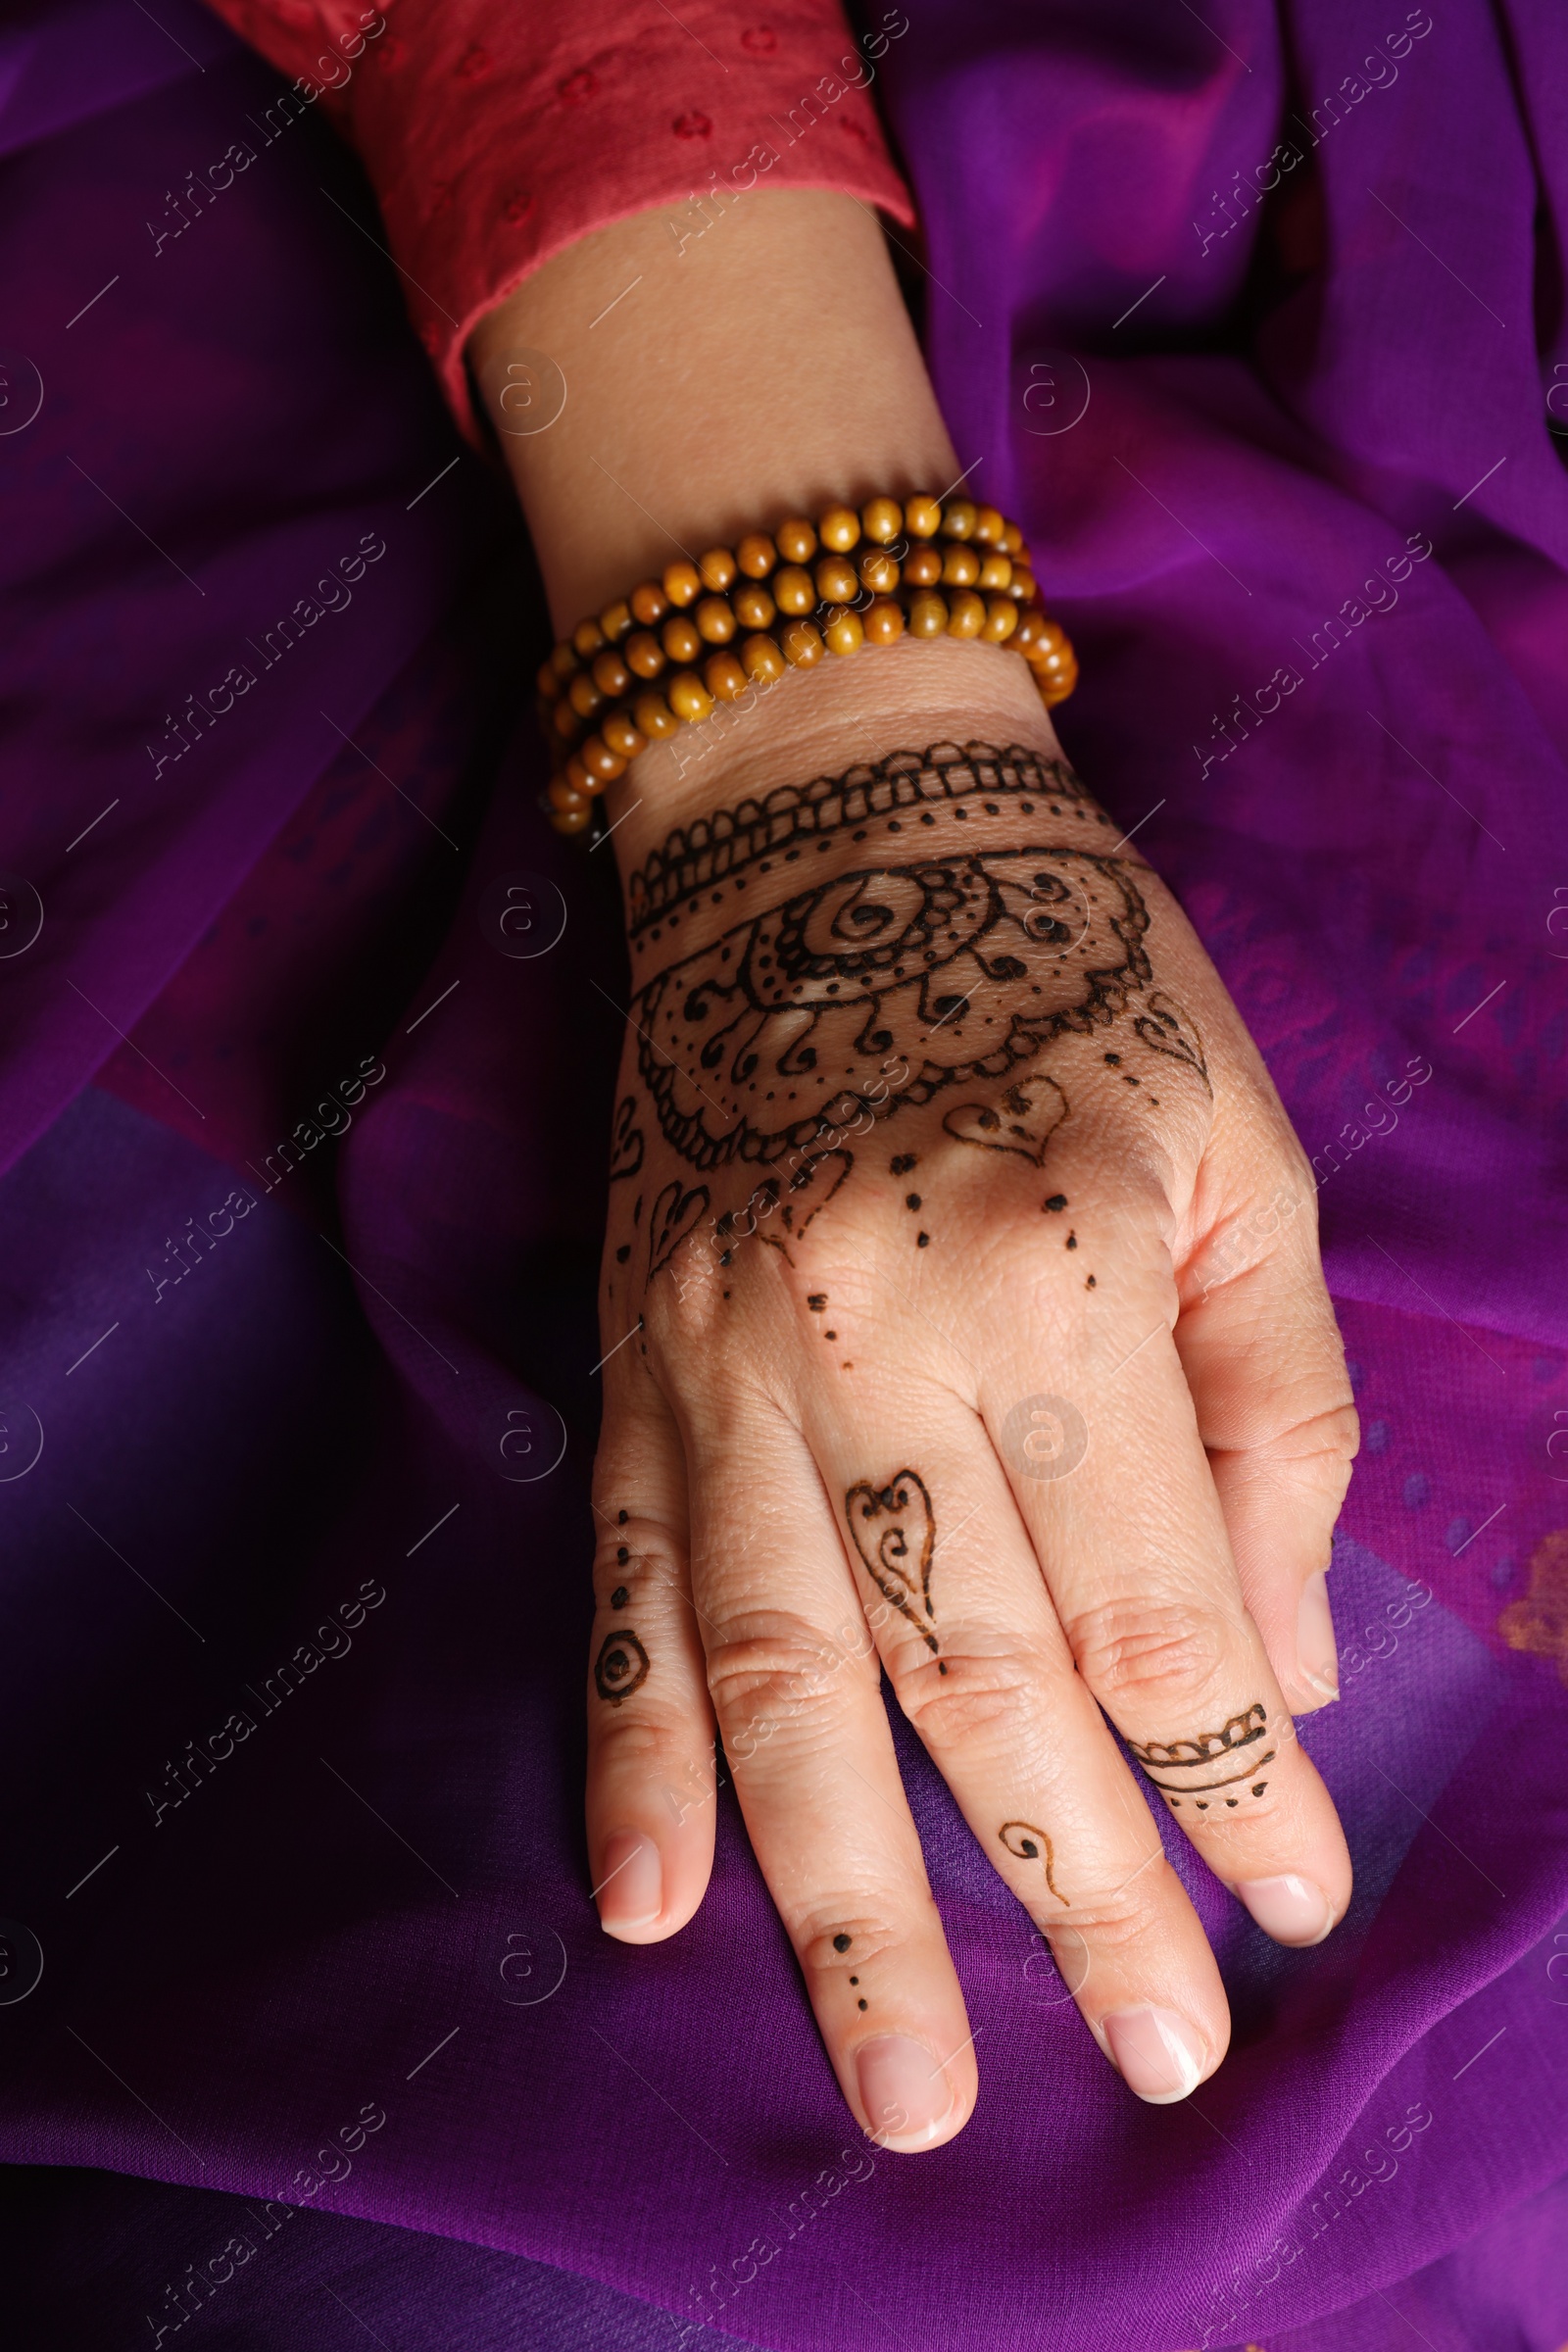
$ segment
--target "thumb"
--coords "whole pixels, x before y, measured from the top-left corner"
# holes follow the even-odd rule
[[[1176,1339],[1247,1602],[1294,1713],[1305,1713],[1339,1696],[1338,1659],[1326,1579],[1334,1530],[1358,1444],[1358,1425],[1339,1330],[1322,1276],[1313,1193],[1300,1183],[1281,1186],[1266,1206],[1253,1205],[1214,1229],[1182,1273]]]

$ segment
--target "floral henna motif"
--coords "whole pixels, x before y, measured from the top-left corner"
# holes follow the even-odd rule
[[[649,981],[635,999],[641,1072],[667,1141],[701,1170],[741,1158],[768,1160],[832,1129],[927,1102],[945,1087],[1003,1076],[1059,1035],[1107,1026],[1152,977],[1143,942],[1150,918],[1129,867],[1115,858],[1046,846],[933,855],[848,871],[749,917]],[[877,1102],[866,1087],[894,1059],[906,1064],[909,1080]]]
[[[929,1590],[934,1544],[934,1517],[928,1491],[916,1473],[904,1468],[880,1488],[863,1481],[846,1493],[846,1513],[855,1545],[865,1567],[885,1596],[913,1625],[934,1654],[940,1646],[928,1621],[935,1617]]]
[[[1187,1065],[1199,1077],[1206,1092],[1212,1094],[1200,1036],[1192,1020],[1166,992],[1155,990],[1147,998],[1148,1011],[1134,1019],[1133,1028],[1140,1039],[1155,1051]]]

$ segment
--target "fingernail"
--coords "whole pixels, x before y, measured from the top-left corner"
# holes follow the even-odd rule
[[[1101,2022],[1115,2064],[1129,2086],[1141,2099],[1153,2104],[1171,2104],[1189,2095],[1201,2078],[1205,2051],[1202,2039],[1185,2018],[1167,2009],[1149,2007],[1106,2015]]]
[[[1298,1604],[1297,1637],[1299,1671],[1303,1681],[1323,1697],[1339,1697],[1338,1660],[1331,1607],[1328,1596],[1326,1571],[1320,1570],[1310,1577],[1303,1588]]]
[[[653,1841],[639,1833],[628,1831],[612,1835],[604,1848],[601,1881],[596,1891],[602,1928],[610,1933],[651,1925],[659,1917],[662,1904],[662,1874],[659,1849]]]
[[[857,2075],[861,2101],[873,2136],[899,2141],[917,2141],[930,2136],[951,2112],[954,2093],[943,2067],[923,2044],[904,2035],[884,2035],[862,2044],[856,2055]]]
[[[1324,1892],[1311,1881],[1291,1873],[1258,1881],[1242,1883],[1233,1888],[1258,1925],[1275,1940],[1293,1946],[1311,1946],[1323,1941],[1335,1925],[1335,1914]]]

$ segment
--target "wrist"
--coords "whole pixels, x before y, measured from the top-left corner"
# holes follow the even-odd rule
[[[922,753],[935,744],[980,742],[1030,749],[1049,760],[1063,758],[1054,729],[1025,662],[1006,649],[970,640],[939,639],[923,644],[906,638],[808,673],[793,671],[666,743],[652,743],[604,796],[623,881],[631,877],[676,829],[822,775],[838,776],[903,750]]]

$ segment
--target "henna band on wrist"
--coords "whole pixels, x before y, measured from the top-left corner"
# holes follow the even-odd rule
[[[710,718],[718,706],[825,659],[909,636],[978,638],[1020,653],[1048,709],[1068,697],[1077,681],[1077,662],[1063,630],[1044,612],[1020,527],[994,509],[957,499],[875,497],[859,511],[833,505],[813,524],[801,517],[676,564],[583,621],[554,650],[538,673],[541,717],[558,769],[547,792],[551,821],[561,833],[581,834],[593,822],[595,798],[649,745]]]

